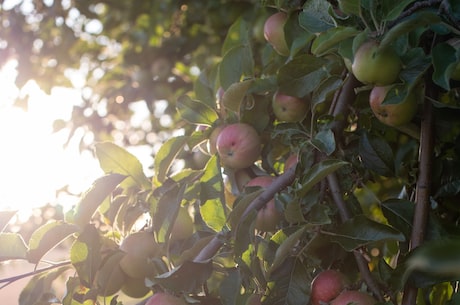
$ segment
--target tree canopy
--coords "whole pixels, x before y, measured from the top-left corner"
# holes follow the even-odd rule
[[[350,284],[345,289],[362,292],[379,304],[458,304],[460,271],[458,256],[460,171],[460,2],[452,0],[348,0],[328,1],[324,0],[94,1],[21,1],[0,3],[0,66],[13,58],[18,64],[18,88],[33,78],[48,93],[55,85],[80,88],[83,104],[74,107],[71,120],[54,122],[55,130],[68,128],[71,139],[78,127],[94,135],[94,143],[81,149],[92,149],[105,175],[97,179],[76,205],[61,218],[51,219],[35,230],[28,239],[7,229],[12,212],[0,212],[0,260],[24,260],[38,265],[52,248],[68,240],[68,260],[36,272],[20,296],[19,304],[153,304],[157,302],[215,304],[317,305],[311,282],[324,271],[332,269],[344,274]],[[137,157],[125,150],[127,146],[152,145],[153,175],[148,177]],[[131,125],[132,103],[144,102],[150,119],[142,125]],[[74,274],[65,279],[66,294],[56,295],[52,284],[70,269]],[[323,302],[343,305],[337,295]],[[83,75],[84,82],[75,82],[74,74]]]

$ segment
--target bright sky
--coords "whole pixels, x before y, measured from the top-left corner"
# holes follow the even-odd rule
[[[77,194],[87,189],[95,179],[102,174],[97,162],[90,153],[80,154],[78,150],[78,143],[71,143],[66,150],[62,144],[66,141],[67,131],[52,134],[52,124],[55,119],[69,120],[73,106],[80,103],[80,93],[70,89],[54,88],[51,95],[47,95],[33,83],[29,83],[20,93],[14,84],[15,74],[15,62],[9,62],[0,72],[0,82],[2,86],[0,93],[0,139],[2,143],[0,150],[0,210],[9,209],[30,212],[31,208],[41,206],[47,203],[60,203],[69,207],[77,201],[77,197],[69,196],[56,198],[56,190],[68,184],[71,192]],[[13,106],[15,95],[29,92],[28,111]]]

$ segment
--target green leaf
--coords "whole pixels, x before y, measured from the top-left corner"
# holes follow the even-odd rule
[[[95,144],[97,158],[103,171],[107,174],[116,173],[121,175],[130,176],[134,180],[137,185],[146,189],[150,189],[151,185],[150,181],[144,174],[142,165],[136,157],[123,148],[111,142],[104,142]]]
[[[389,0],[381,2],[382,8],[383,19],[387,21],[390,21],[396,19],[404,10],[409,4],[415,1],[416,0]]]
[[[456,54],[456,50],[450,44],[446,43],[440,43],[433,47],[432,52],[432,56],[434,72],[433,71],[432,77],[433,81],[438,85],[446,90],[450,90],[450,76],[452,72],[455,68],[457,64],[458,60]]]
[[[339,26],[330,29],[325,32],[320,33],[320,34],[313,42],[311,49],[312,54],[317,56],[321,56],[331,52],[332,50],[337,49],[339,43],[342,41],[355,36],[361,32],[352,27],[347,27]]]
[[[269,274],[274,270],[281,266],[284,261],[290,256],[292,255],[292,251],[295,246],[299,243],[299,241],[304,234],[308,226],[303,226],[297,230],[293,233],[288,236],[280,245],[276,250],[275,257],[268,271]]]
[[[380,175],[385,176],[392,176],[394,173],[394,159],[392,150],[388,143],[383,139],[379,137],[370,135],[366,132],[363,132],[359,142],[359,154],[364,165],[364,166]]]
[[[224,56],[220,64],[219,75],[221,86],[226,90],[232,83],[240,82],[242,78],[248,77],[252,77],[254,74],[253,70],[254,64],[251,48],[247,45],[238,45],[228,51]]]
[[[60,221],[53,221],[43,225],[34,231],[31,236],[29,242],[29,249],[27,253],[27,257],[28,261],[32,263],[37,264],[45,254],[55,247],[65,239],[74,233],[78,232],[79,229],[78,226]]]
[[[249,23],[242,18],[238,18],[229,28],[225,39],[223,44],[221,54],[224,55],[228,52],[235,47],[242,45],[249,45],[249,33],[250,27]]]
[[[11,219],[17,212],[18,211],[0,211],[0,232],[3,232]]]
[[[194,291],[202,286],[205,281],[211,276],[213,269],[212,261],[209,261],[203,262],[199,262],[185,261],[184,263],[168,272],[155,277],[153,280],[155,283],[159,284],[163,287],[172,291],[179,291],[190,292]]]
[[[344,161],[332,159],[324,160],[313,165],[304,175],[301,182],[302,184],[301,188],[298,191],[298,196],[304,197],[312,187],[323,179],[328,175],[334,172],[340,168],[348,163]]]
[[[329,129],[325,130],[323,130],[319,131],[311,141],[312,145],[313,145],[320,151],[324,153],[328,156],[332,154],[335,150],[336,148],[335,137],[333,132]]]
[[[412,223],[414,208],[414,204],[408,200],[396,199],[390,199],[385,201],[381,203],[382,211],[389,224],[401,232],[406,236],[406,239],[410,238],[412,227]]]
[[[380,48],[385,48],[389,46],[397,39],[404,34],[408,33],[416,29],[419,29],[424,27],[428,28],[428,26],[441,22],[441,18],[438,14],[436,10],[421,10],[415,12],[402,20],[388,31],[384,36],[380,44]]]
[[[101,260],[101,242],[98,230],[92,225],[87,225],[73,244],[70,251],[70,259],[75,268],[81,282],[86,287],[90,288],[95,278],[96,272],[98,270]]]
[[[178,100],[176,106],[178,112],[183,119],[192,124],[203,125],[211,126],[219,117],[215,110],[206,104],[202,102],[197,100],[193,100],[187,96],[181,96]]]
[[[93,183],[92,187],[83,194],[80,200],[76,206],[74,211],[73,218],[68,220],[68,221],[78,225],[82,228],[88,223],[90,222],[93,215],[97,209],[103,202],[127,176],[119,174],[108,174],[98,179]]]
[[[405,94],[399,94],[403,98],[408,95],[410,91],[414,88],[419,85],[419,80],[423,78],[425,73],[431,65],[431,56],[426,54],[422,48],[412,48],[407,52],[403,55],[404,69],[400,73],[400,78],[405,82],[404,87],[406,90]]]
[[[171,167],[172,163],[178,154],[183,148],[186,143],[187,145],[188,137],[184,136],[180,136],[171,138],[164,143],[160,148],[158,152],[155,157],[154,162],[155,180],[160,183],[165,181],[170,167]]]
[[[242,104],[247,93],[254,81],[252,80],[246,80],[241,82],[237,82],[230,85],[225,91],[222,98],[222,102],[224,107],[236,113],[239,113]]]
[[[179,212],[185,189],[185,185],[179,186],[180,185],[175,185],[161,196],[155,209],[152,211],[153,215],[153,228],[155,232],[158,242],[166,242],[169,240],[171,233],[173,227]]]
[[[240,294],[241,287],[242,283],[242,278],[240,268],[227,268],[223,271],[225,275],[222,281],[219,286],[219,292],[221,296],[222,305],[233,305],[237,304],[237,298]]]
[[[318,106],[326,101],[329,97],[333,96],[338,89],[342,86],[343,80],[338,76],[331,76],[326,79],[322,82],[320,84],[313,93],[313,95],[311,101],[313,111],[316,111],[317,106]]]
[[[346,14],[351,14],[357,16],[361,16],[361,1],[359,0],[338,0],[340,10]]]
[[[227,214],[224,196],[224,188],[223,179],[220,170],[219,158],[215,154],[207,163],[204,174],[200,180],[200,200],[202,203],[200,207],[200,212],[205,223],[211,228],[217,232],[221,231],[226,223]]]
[[[0,235],[0,261],[3,261],[13,259],[27,259],[27,252],[28,248],[23,239],[21,235],[16,233],[8,233],[2,232]]]
[[[280,68],[277,79],[280,87],[280,91],[288,95],[295,96],[302,98],[316,89],[319,85],[328,75],[325,65],[327,64],[327,60],[308,54],[304,54],[296,57],[285,65]]]
[[[390,226],[379,223],[372,220],[363,215],[358,215],[340,225],[332,232],[324,231],[321,232],[329,237],[330,241],[338,243],[347,251],[351,251],[373,242],[389,240],[401,241],[405,241],[405,238],[403,234]]]
[[[319,33],[324,32],[333,27],[334,26],[331,21],[331,23],[327,22],[322,19],[318,17],[318,15],[311,11],[306,9],[303,9],[299,14],[298,20],[301,27],[307,31],[311,33]]]

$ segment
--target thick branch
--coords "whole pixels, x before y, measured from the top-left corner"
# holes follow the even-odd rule
[[[415,202],[416,202],[413,221],[413,226],[411,234],[410,249],[411,251],[422,244],[425,236],[426,229],[430,204],[431,177],[432,171],[432,161],[434,140],[433,135],[433,123],[432,104],[428,97],[424,102],[423,112],[421,126],[421,139],[419,153],[419,174],[416,187],[416,191]],[[417,292],[417,288],[408,285],[406,285],[402,305],[416,304],[415,303]],[[428,96],[432,98],[436,98],[434,88],[428,87]]]

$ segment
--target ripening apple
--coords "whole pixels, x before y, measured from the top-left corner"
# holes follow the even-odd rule
[[[213,155],[217,153],[217,146],[216,148],[217,139],[220,133],[224,127],[223,125],[218,125],[220,126],[217,126],[212,130],[208,139],[207,146],[207,150],[210,155]]]
[[[311,283],[311,301],[312,305],[320,305],[328,303],[332,300],[336,298],[348,285],[348,281],[344,274],[340,272],[335,270],[330,269],[321,272],[315,277]]]
[[[366,293],[358,291],[350,290],[345,290],[338,296],[333,300],[330,303],[330,305],[346,305],[350,304],[357,305],[373,305],[377,303],[377,300],[370,295]]]
[[[393,83],[398,79],[399,73],[402,67],[401,61],[395,50],[390,47],[379,49],[379,42],[372,40],[363,43],[356,51],[352,65],[352,71],[357,80],[365,84],[371,84],[379,86],[386,86]]]
[[[151,297],[150,297],[145,305],[186,305],[186,302],[182,299],[166,293],[162,292],[157,292]]]
[[[302,120],[306,115],[309,109],[309,104],[307,100],[303,99],[297,97],[284,94],[277,91],[273,96],[272,101],[272,105],[273,111],[276,117],[279,121],[290,122],[297,122]]]
[[[262,148],[261,138],[255,128],[248,124],[244,123],[237,123],[228,125],[222,129],[217,138],[216,143],[216,148],[221,160],[222,165],[229,168],[238,169],[249,167],[258,159]]]
[[[264,26],[264,36],[267,41],[279,55],[288,56],[290,52],[286,40],[284,30],[284,26],[289,16],[284,12],[277,12],[266,19]]]
[[[369,98],[369,102],[371,109],[376,117],[385,124],[389,126],[401,126],[406,124],[410,122],[414,116],[417,110],[417,99],[415,93],[411,92],[401,103],[397,104],[381,104],[383,103],[388,92],[391,88],[391,86],[382,87],[376,86],[371,90]]]
[[[271,232],[275,231],[277,226],[282,219],[284,215],[276,208],[274,199],[272,199],[264,205],[257,213],[255,221],[255,229],[266,232]],[[263,188],[267,187],[273,183],[275,177],[271,176],[259,176],[250,180],[245,186],[246,187],[258,186]]]

